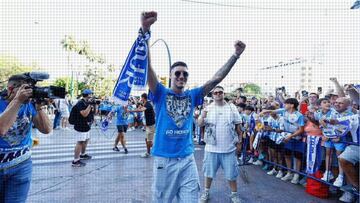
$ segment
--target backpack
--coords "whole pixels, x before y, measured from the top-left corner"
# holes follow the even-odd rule
[[[80,102],[85,102],[81,100],[77,102],[72,108],[70,112],[70,114],[68,120],[71,125],[75,125],[78,121],[80,118],[79,119],[80,115],[80,112],[78,106]]]
[[[71,125],[75,125],[76,122],[78,118],[79,114],[80,113],[78,109],[78,105],[77,104],[71,109],[70,114],[68,120]]]

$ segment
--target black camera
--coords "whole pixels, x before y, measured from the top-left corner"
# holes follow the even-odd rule
[[[90,105],[100,105],[101,101],[100,99],[95,98],[91,98],[86,102]]]
[[[65,98],[66,94],[65,88],[61,87],[53,86],[41,87],[35,86],[37,82],[49,79],[49,75],[48,73],[38,72],[29,72],[19,75],[26,83],[30,85],[31,86],[27,88],[31,88],[33,89],[33,93],[32,98],[37,101],[42,101],[46,98],[54,99]]]

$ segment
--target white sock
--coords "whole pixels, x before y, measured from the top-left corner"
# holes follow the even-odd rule
[[[210,188],[209,190],[209,188],[205,188],[205,193],[209,193]]]
[[[232,197],[233,196],[236,196],[237,194],[237,192],[231,192]]]
[[[76,162],[80,160],[80,158],[76,158],[78,159],[74,159],[74,162]]]

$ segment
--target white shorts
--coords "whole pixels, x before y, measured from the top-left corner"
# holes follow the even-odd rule
[[[77,142],[82,141],[88,141],[86,140],[90,139],[90,132],[81,132],[75,131],[76,136],[75,134],[76,140]]]

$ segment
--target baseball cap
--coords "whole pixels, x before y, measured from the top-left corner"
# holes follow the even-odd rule
[[[86,90],[83,90],[82,94],[88,94],[86,95],[93,94],[93,92],[89,89],[84,89]]]

